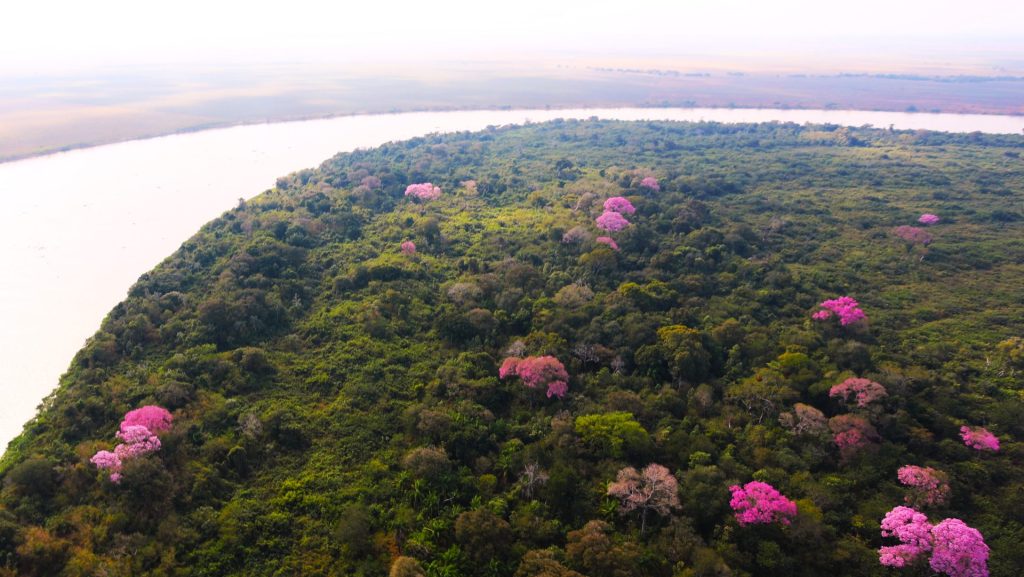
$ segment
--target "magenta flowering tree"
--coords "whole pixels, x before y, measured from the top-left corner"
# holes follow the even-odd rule
[[[900,545],[890,546],[883,546],[879,551],[881,565],[896,567],[904,567],[914,563],[922,554],[930,552],[932,548],[932,526],[929,522],[927,516],[909,507],[898,506],[886,514],[881,523],[881,537],[886,538],[894,538],[900,541]]]
[[[946,574],[950,577],[989,577],[987,562],[990,550],[980,532],[956,518],[946,519],[935,525],[931,524],[926,516],[910,507],[898,506],[885,515],[881,524],[881,534],[883,538],[896,538],[901,543],[894,546],[883,546],[879,551],[881,565],[900,568],[912,565],[929,556],[929,566],[933,571]]]
[[[548,398],[553,396],[561,398],[567,393],[569,376],[563,364],[556,358],[552,356],[531,356],[523,358],[513,357],[506,358],[499,369],[499,376],[502,380],[516,375],[529,388],[546,388]]]
[[[795,503],[784,496],[770,484],[758,481],[751,481],[743,486],[735,485],[729,488],[732,494],[730,505],[734,512],[737,520],[741,526],[753,524],[766,524],[778,522],[788,526],[797,513],[797,508]]]
[[[868,379],[851,377],[836,385],[830,389],[829,396],[833,398],[837,398],[844,404],[851,402],[851,397],[856,402],[856,406],[860,408],[864,408],[875,402],[879,401],[887,395],[885,387],[878,383]]]
[[[988,577],[989,573],[987,563],[990,551],[981,533],[958,519],[953,518],[944,520],[932,528],[932,554],[929,563],[932,570],[954,577]]]
[[[622,214],[634,214],[637,210],[626,197],[616,196],[618,197],[612,197],[606,200],[603,206],[605,211],[615,212]]]
[[[167,431],[171,429],[173,425],[173,418],[170,412],[163,408],[155,405],[148,405],[128,412],[125,415],[120,426],[122,431],[129,426],[142,426],[154,433],[158,433]]]
[[[961,437],[966,446],[981,451],[999,452],[999,441],[997,437],[986,429],[982,427],[975,427],[961,426],[960,431]]]
[[[117,445],[113,452],[102,450],[97,452],[90,460],[98,469],[111,471],[110,480],[117,485],[121,479],[121,470],[125,461],[157,451],[162,447],[161,442],[155,433],[170,430],[173,424],[173,418],[169,411],[159,406],[149,405],[126,413],[115,436],[123,442]]]
[[[600,236],[595,239],[598,243],[604,244],[608,246],[613,250],[618,251],[619,247],[617,243],[611,237],[605,236]]]
[[[660,185],[657,180],[657,179],[651,176],[647,176],[641,180],[640,185],[642,187],[647,188],[655,192],[660,192]]]
[[[917,507],[939,506],[947,501],[951,492],[946,473],[929,467],[922,467],[911,465],[905,465],[898,470],[897,476],[900,483],[908,487],[908,492],[904,500],[912,506]]]
[[[122,422],[121,430],[117,433],[117,437],[125,442],[115,447],[115,453],[120,457],[122,461],[132,458],[152,453],[160,449],[161,445],[159,438],[143,425],[129,425],[125,426]]]
[[[666,467],[652,462],[640,472],[632,467],[623,468],[618,472],[616,481],[608,485],[607,494],[620,500],[620,514],[627,514],[634,511],[640,511],[641,535],[645,530],[646,521],[648,510],[661,515],[667,515],[680,506],[677,480]]]
[[[405,193],[406,196],[411,196],[420,200],[435,200],[441,196],[441,189],[431,183],[427,182],[428,183],[421,183],[411,184],[407,186]]]
[[[407,255],[411,255],[416,253],[416,246],[414,242],[410,241],[403,241],[400,246],[401,253]]]
[[[815,320],[825,320],[830,318],[834,315],[838,317],[841,325],[846,326],[857,322],[866,318],[866,315],[860,307],[858,302],[850,296],[843,296],[836,299],[826,300],[819,305],[822,309],[812,315]]]
[[[937,215],[926,213],[920,216],[918,220],[919,223],[925,225],[932,225],[938,223],[941,219]]]
[[[893,229],[893,234],[908,243],[908,246],[918,245],[927,246],[933,241],[932,235],[924,229],[907,225],[902,225]]]
[[[616,232],[622,230],[630,225],[629,221],[624,218],[620,213],[611,211],[606,211],[596,219],[597,226],[603,230],[611,232]]]

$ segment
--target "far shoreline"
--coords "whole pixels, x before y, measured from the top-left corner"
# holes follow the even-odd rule
[[[139,134],[123,138],[105,139],[59,146],[29,153],[0,156],[0,165],[16,162],[105,146],[166,137],[242,127],[320,121],[363,116],[378,116],[424,113],[545,111],[600,110],[658,110],[771,111],[786,113],[793,112],[905,114],[924,117],[945,115],[950,116],[971,116],[1014,119],[1024,119],[1024,113],[922,111],[899,110],[884,108],[822,108],[795,106],[778,107],[772,106],[680,106],[621,104],[606,105],[552,106],[541,108],[533,106],[503,106],[429,107],[380,111],[369,110],[321,115],[282,116],[258,121],[221,122],[184,127],[169,131]],[[1005,132],[1001,134],[1016,134],[1016,132]],[[772,122],[767,119],[757,122]],[[967,132],[985,132],[981,131],[962,131]]]

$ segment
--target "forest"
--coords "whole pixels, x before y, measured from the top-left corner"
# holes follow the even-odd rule
[[[345,154],[279,179],[274,187],[214,219],[132,287],[72,361],[58,388],[0,459],[0,576],[102,576],[681,577],[883,576],[1016,577],[1024,568],[1024,322],[1024,137],[812,125],[590,121],[532,124],[418,138]]]

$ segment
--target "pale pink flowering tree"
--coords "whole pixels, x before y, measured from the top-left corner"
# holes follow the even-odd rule
[[[909,504],[916,507],[938,506],[943,504],[948,500],[951,491],[948,482],[948,477],[944,472],[928,467],[923,467],[907,465],[899,469],[897,475],[900,483],[908,487],[909,491],[904,500]]]
[[[611,232],[616,232],[622,230],[630,225],[629,221],[624,218],[619,212],[606,211],[596,219],[597,226],[603,230]]]
[[[411,255],[416,253],[416,246],[414,242],[410,241],[403,241],[400,246],[401,253],[407,255]]]
[[[163,408],[155,405],[147,405],[131,411],[125,414],[120,427],[122,431],[128,426],[142,426],[154,433],[158,433],[167,431],[171,429],[173,425],[173,418],[170,412]]]
[[[795,503],[784,496],[770,484],[758,481],[751,481],[743,486],[735,485],[729,488],[732,494],[730,506],[734,511],[737,520],[741,526],[753,524],[766,524],[778,522],[788,526],[797,513],[797,507]]]
[[[999,442],[998,438],[986,429],[982,427],[974,427],[962,426],[960,430],[961,437],[966,446],[981,451],[986,451],[997,452],[999,449]]]
[[[636,212],[635,208],[627,198],[619,196],[615,197],[612,197],[606,200],[603,206],[605,211],[615,212],[623,214],[628,214],[632,215]]]
[[[837,398],[844,404],[851,401],[850,397],[852,396],[856,403],[857,407],[864,408],[875,402],[880,400],[887,395],[885,387],[878,383],[868,379],[851,377],[836,385],[830,389],[829,396],[833,398]]]
[[[506,358],[499,369],[499,377],[503,379],[513,376],[518,376],[528,388],[547,387],[547,397],[554,397],[562,398],[568,390],[568,374],[563,364],[556,358],[552,356],[531,356],[523,358],[513,357]]]
[[[893,229],[893,234],[906,242],[911,246],[918,244],[926,246],[933,241],[932,234],[921,228],[906,225],[902,225]]]
[[[936,215],[928,213],[924,213],[919,217],[918,222],[925,225],[930,225],[938,223],[941,219]]]
[[[827,419],[821,411],[814,407],[803,403],[795,403],[793,411],[780,414],[779,419],[781,425],[791,430],[794,434],[802,436],[810,436],[819,435],[828,431],[828,426]]]
[[[841,325],[846,326],[857,322],[866,318],[866,315],[860,307],[858,302],[850,296],[844,296],[836,299],[825,300],[819,305],[822,309],[811,316],[816,320],[825,320],[835,315],[838,317]]]
[[[563,234],[562,242],[568,244],[573,244],[588,241],[592,238],[591,233],[582,226],[576,226]]]
[[[610,237],[605,236],[601,236],[594,239],[599,243],[604,244],[608,246],[613,250],[618,251],[619,247],[617,243]]]
[[[427,182],[428,183],[421,183],[411,184],[407,186],[405,193],[406,196],[410,196],[422,200],[435,200],[441,196],[441,189],[431,183]]]
[[[652,462],[640,472],[632,467],[626,467],[618,472],[616,481],[608,485],[607,494],[620,500],[620,513],[627,514],[633,511],[640,511],[641,527],[641,535],[645,530],[647,514],[649,510],[661,515],[667,515],[680,506],[677,480],[666,467]]]
[[[642,187],[644,187],[656,192],[660,191],[660,185],[655,177],[647,176],[641,180],[640,185]]]

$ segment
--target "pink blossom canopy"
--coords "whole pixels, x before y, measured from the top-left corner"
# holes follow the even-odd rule
[[[641,180],[640,186],[647,188],[656,192],[660,191],[660,186],[656,178],[648,176]]]
[[[603,230],[611,232],[617,232],[629,226],[630,224],[619,212],[606,211],[596,219],[597,226]]]
[[[851,377],[836,385],[830,389],[829,396],[833,398],[838,398],[844,402],[848,402],[852,394],[858,407],[862,408],[866,407],[870,404],[881,399],[887,395],[885,387],[878,383],[868,379]]]
[[[933,241],[932,234],[921,228],[906,225],[902,225],[893,229],[893,234],[910,244],[920,244],[926,246]]]
[[[410,241],[406,241],[402,243],[400,247],[402,254],[410,255],[416,253],[416,246],[414,242]]]
[[[838,297],[840,298],[823,301],[819,306],[824,310],[819,311],[811,316],[816,320],[824,320],[829,318],[834,314],[839,318],[840,324],[844,326],[852,324],[866,318],[866,314],[860,309],[859,304],[856,300],[848,296]]]
[[[170,430],[173,424],[173,418],[170,412],[161,407],[153,405],[149,405],[127,412],[121,422],[121,430],[128,426],[142,426],[154,433],[158,433]]]
[[[907,465],[900,468],[897,473],[898,480],[910,490],[909,494],[904,497],[907,503],[917,506],[936,506],[944,504],[950,496],[950,489],[946,474],[930,467],[922,467],[911,465]]]
[[[925,225],[930,225],[938,223],[941,219],[936,215],[928,213],[924,213],[919,217],[918,222]]]
[[[626,197],[616,196],[618,197],[612,197],[606,200],[603,206],[605,211],[615,212],[623,214],[634,214],[637,210]]]
[[[999,442],[998,438],[986,429],[982,427],[974,427],[962,426],[960,430],[961,437],[966,446],[981,451],[986,451],[997,452],[999,449]]]
[[[422,200],[434,200],[440,197],[441,193],[441,189],[428,182],[408,185],[405,192],[405,196],[412,196],[415,198]]]
[[[752,481],[741,487],[735,484],[729,488],[732,494],[730,505],[734,511],[737,520],[741,526],[779,522],[785,525],[789,525],[792,518],[796,516],[797,510],[796,504],[784,496],[768,483],[757,481]]]
[[[610,237],[605,236],[601,236],[596,238],[596,242],[604,244],[608,246],[612,249],[618,251],[619,247],[615,241]]]
[[[676,479],[667,468],[653,462],[640,472],[632,467],[626,467],[618,472],[616,481],[608,485],[607,494],[621,500],[620,510],[625,513],[635,510],[650,509],[662,515],[668,515],[673,508],[678,508],[680,504]]]
[[[900,541],[899,545],[882,547],[879,551],[880,563],[885,566],[904,567],[912,564],[925,555],[930,554],[929,565],[932,570],[953,577],[989,577],[987,562],[990,550],[980,532],[956,518],[946,519],[935,525],[931,524],[926,516],[911,508],[899,506],[887,513],[881,523],[881,535],[885,538],[894,538]]]
[[[568,389],[568,374],[563,364],[553,356],[529,357],[524,358],[510,357],[505,359],[499,369],[499,377],[503,379],[513,376],[518,376],[528,388],[546,387],[548,398],[553,396],[561,398],[565,395]]]

